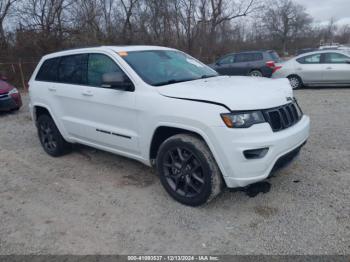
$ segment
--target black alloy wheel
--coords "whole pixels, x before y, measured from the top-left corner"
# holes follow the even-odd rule
[[[166,191],[177,201],[183,204],[191,206],[198,206],[207,203],[217,196],[221,192],[223,184],[222,176],[219,168],[209,148],[203,140],[196,136],[188,134],[179,134],[169,138],[161,145],[157,155],[156,164],[157,162],[157,170],[162,184]]]
[[[37,121],[38,135],[42,146],[46,153],[52,156],[56,157],[61,156],[67,153],[71,148],[71,144],[70,144],[64,140],[52,118],[48,115],[40,115]]]
[[[203,168],[200,162],[195,155],[195,153],[190,151],[189,149],[178,146],[169,150],[166,155],[163,159],[163,171],[167,181],[172,190],[178,194],[183,197],[189,197],[189,198],[197,196],[202,192],[205,183],[205,179],[203,175]]]

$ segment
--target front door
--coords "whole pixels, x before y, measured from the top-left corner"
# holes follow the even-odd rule
[[[223,58],[218,61],[215,67],[215,69],[219,74],[224,75],[235,75],[235,73],[232,67],[233,67],[234,59],[234,55],[229,55]]]

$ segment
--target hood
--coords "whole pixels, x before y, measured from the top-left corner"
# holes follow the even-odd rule
[[[0,80],[0,94],[4,94],[7,93],[14,88],[13,86],[8,83],[4,81]]]
[[[288,80],[286,79],[275,79],[259,78],[235,76],[231,77],[227,76],[221,76],[219,77],[204,79],[156,87],[161,95],[169,97],[210,102],[223,105],[233,111],[248,110],[265,109],[277,107],[287,103],[287,97],[293,97],[293,92]]]

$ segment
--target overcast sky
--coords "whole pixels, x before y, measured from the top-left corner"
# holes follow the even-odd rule
[[[293,0],[305,6],[309,14],[313,16],[316,22],[321,23],[325,23],[329,21],[332,17],[336,20],[341,24],[350,24],[350,0]]]

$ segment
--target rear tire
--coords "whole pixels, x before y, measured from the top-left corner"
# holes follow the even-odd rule
[[[261,71],[259,70],[252,70],[249,74],[249,76],[254,77],[263,77],[263,75]]]
[[[157,170],[162,184],[171,197],[182,204],[190,206],[199,206],[209,202],[221,193],[223,184],[222,176],[218,166],[208,147],[204,141],[192,135],[180,134],[169,138],[161,145],[157,155],[156,164],[157,162]]]
[[[303,87],[303,83],[301,78],[299,76],[293,75],[294,76],[289,76],[288,78],[292,87],[294,90],[299,89]]]
[[[48,115],[45,114],[38,117],[37,126],[39,139],[45,152],[50,155],[54,157],[58,157],[67,154],[71,149],[71,144],[70,144],[64,140],[52,118]]]

